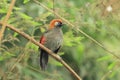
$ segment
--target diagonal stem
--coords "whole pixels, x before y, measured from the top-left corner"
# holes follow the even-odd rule
[[[3,21],[2,27],[0,31],[0,44],[2,39],[2,38],[4,34],[4,32],[6,28],[6,24],[9,18],[13,8],[16,0],[12,0],[12,1],[9,7],[8,11],[4,20]]]

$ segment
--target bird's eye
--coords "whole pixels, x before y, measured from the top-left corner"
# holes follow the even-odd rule
[[[62,25],[62,23],[60,22],[55,22],[55,26],[61,27]]]
[[[55,26],[59,25],[59,22],[55,22]]]

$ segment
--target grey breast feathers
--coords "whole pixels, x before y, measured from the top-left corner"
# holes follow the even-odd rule
[[[61,30],[62,29],[54,29],[52,30],[51,30],[45,33],[44,35],[46,38],[47,39],[44,45],[48,48],[53,51],[60,47],[62,45],[63,39],[63,34]]]

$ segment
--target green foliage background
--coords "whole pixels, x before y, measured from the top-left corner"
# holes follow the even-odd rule
[[[118,56],[120,56],[119,51],[120,53],[120,1],[118,0],[64,0],[53,0],[55,1],[54,5],[55,11],[56,12],[76,26],[74,29],[70,26],[66,24],[62,27],[64,34],[64,42],[63,46],[58,54],[81,76],[83,80],[119,80],[120,70],[120,60],[118,59],[117,59],[106,51],[79,32],[78,29],[82,30],[89,35],[99,42],[103,44],[106,48],[113,52]],[[48,66],[48,69],[44,72],[40,70],[39,61],[39,54],[38,47],[15,32],[7,28],[4,35],[4,39],[2,40],[2,44],[0,44],[0,79],[2,79],[2,77],[5,73],[10,74],[6,76],[8,80],[75,80],[75,79],[61,64],[54,60],[55,59],[50,58]],[[50,20],[54,19],[55,18],[54,14],[48,11],[44,8],[39,5],[38,5],[32,0],[16,0],[16,2],[8,23],[21,30],[33,37],[38,41],[42,33],[46,30],[49,25]],[[1,21],[5,18],[8,8],[10,4],[11,0],[0,0],[0,21]],[[39,0],[41,3],[52,9],[53,7],[53,1],[51,0]],[[107,11],[108,6],[109,7],[112,6],[112,11]],[[1,29],[1,24],[0,27]]]

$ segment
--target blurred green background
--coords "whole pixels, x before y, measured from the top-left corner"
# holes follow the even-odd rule
[[[119,51],[120,53],[120,0],[54,0],[54,8],[56,13],[57,13],[69,21],[74,25],[77,26],[73,28],[67,24],[64,25],[62,29],[64,33],[64,43],[61,49],[58,54],[81,76],[83,80],[120,80],[120,60],[115,58],[115,57],[93,42],[78,31],[78,29],[80,29],[96,40],[104,45],[108,50],[112,51],[118,56],[120,56]],[[39,61],[39,55],[38,46],[35,45],[30,42],[20,35],[13,31],[7,28],[5,31],[4,37],[1,44],[0,45],[0,80],[2,79],[2,76],[6,76],[6,80],[76,80],[61,64],[52,58],[49,59],[49,62],[47,70],[45,72],[40,70]],[[46,30],[49,25],[49,23],[52,19],[57,18],[54,14],[48,11],[44,8],[41,6],[37,4],[32,0],[16,0],[16,2],[14,8],[10,17],[8,21],[8,23],[30,35],[32,37],[39,41],[40,37],[45,30]],[[5,17],[9,7],[11,0],[0,0],[0,21],[2,21]],[[51,9],[53,9],[53,0],[37,0],[46,6]],[[8,74],[7,76],[4,74]],[[0,27],[1,29],[1,24]]]

